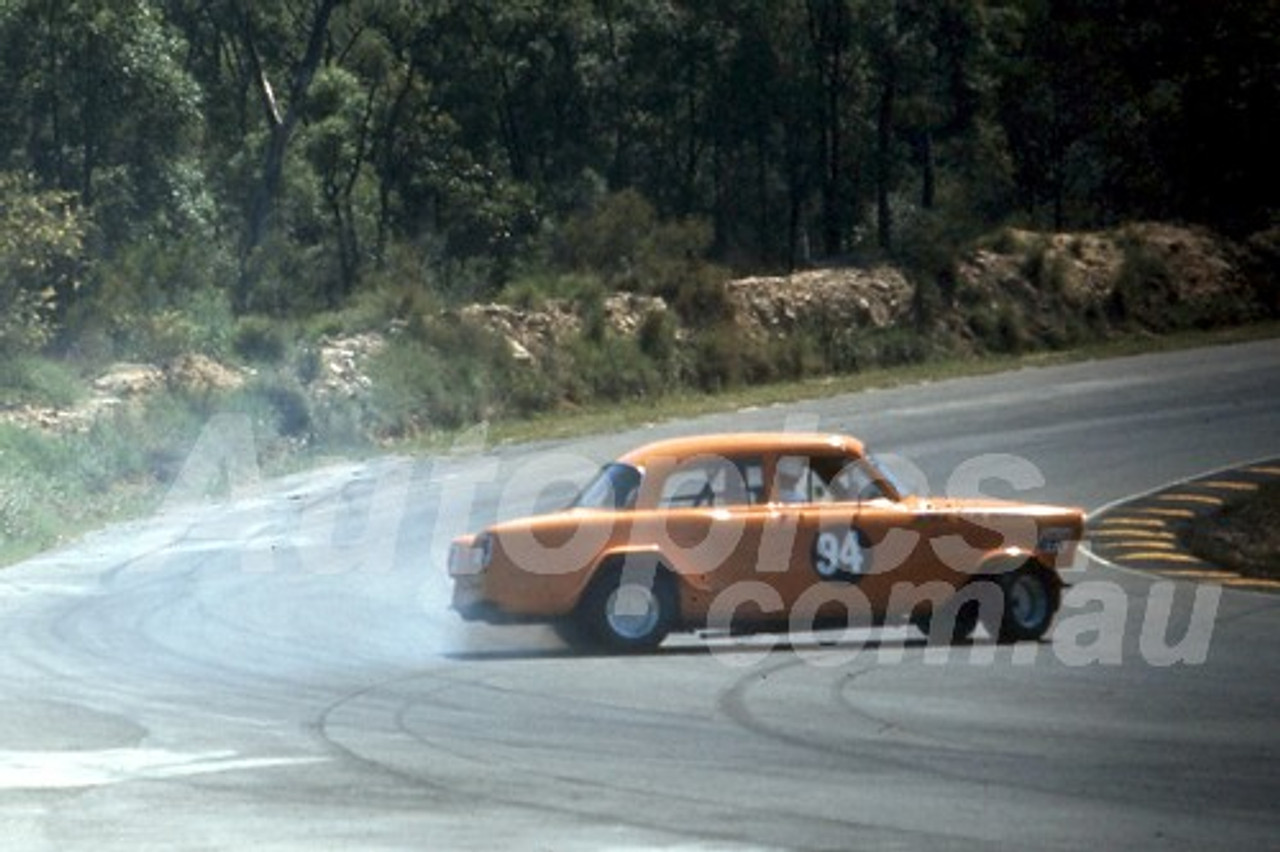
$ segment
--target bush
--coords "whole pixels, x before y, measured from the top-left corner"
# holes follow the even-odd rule
[[[248,316],[240,319],[236,323],[232,347],[236,354],[247,361],[271,364],[278,364],[284,360],[288,348],[288,344],[284,327],[278,322],[262,316]]]
[[[9,403],[23,403],[61,408],[71,407],[84,397],[85,389],[81,381],[65,363],[49,359],[30,356],[0,357],[0,398]]]
[[[70,348],[86,339],[96,340],[94,356],[160,362],[185,353],[202,353],[219,359],[231,351],[236,325],[225,283],[234,279],[234,263],[220,249],[190,241],[145,241],[122,249],[112,260],[99,266],[93,284],[67,315],[65,338]]]
[[[578,304],[593,300],[603,303],[607,290],[601,279],[594,273],[541,271],[522,275],[507,285],[499,294],[500,301],[522,310],[536,311],[545,309],[548,303],[554,300]]]
[[[553,261],[566,270],[597,277],[605,289],[635,291],[663,297],[691,322],[717,321],[725,316],[725,303],[719,291],[728,273],[706,260],[713,241],[713,228],[708,220],[695,217],[674,221],[661,221],[652,205],[637,191],[629,189],[605,197],[594,208],[569,220],[562,228]]]
[[[968,319],[969,328],[975,339],[986,351],[1001,354],[1019,354],[1027,350],[1032,342],[1026,327],[1026,320],[1017,306],[1007,302],[991,308],[979,308],[972,311]]]
[[[1062,294],[1065,290],[1068,273],[1068,261],[1053,250],[1051,243],[1046,238],[1038,238],[1029,248],[1023,262],[1021,271],[1024,278],[1038,291],[1054,295]]]
[[[73,193],[40,191],[32,177],[0,171],[0,357],[38,351],[53,337],[59,320],[70,308],[80,292],[86,261],[85,244],[90,225],[75,206]]]
[[[764,376],[771,359],[767,351],[762,353],[758,345],[744,340],[740,331],[730,323],[723,322],[708,328],[695,336],[692,342],[692,353],[688,369],[687,381],[700,390],[713,393],[738,387],[750,378]]]
[[[604,331],[599,337],[581,336],[568,347],[574,368],[573,375],[577,401],[583,402],[598,399],[614,402],[660,394],[664,384],[662,372],[640,348],[635,340]]]
[[[511,374],[510,357],[503,342],[484,331],[465,324],[437,320],[424,323],[416,333],[392,341],[373,361],[369,370],[374,381],[373,417],[380,431],[391,437],[406,437],[434,429],[454,429],[490,418],[500,410],[504,383]]]

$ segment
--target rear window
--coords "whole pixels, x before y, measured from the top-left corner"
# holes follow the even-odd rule
[[[604,466],[580,493],[572,505],[576,508],[601,509],[628,509],[633,507],[642,477],[641,472],[635,467],[620,463],[612,463]]]

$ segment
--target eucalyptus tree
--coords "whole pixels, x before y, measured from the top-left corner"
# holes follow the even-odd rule
[[[32,173],[40,186],[74,192],[85,209],[91,211],[107,241],[121,243],[154,226],[185,228],[203,224],[209,212],[207,189],[197,159],[201,129],[201,90],[181,64],[186,47],[155,4],[144,0],[78,0],[69,3],[46,0],[7,0],[0,7],[0,168]]]

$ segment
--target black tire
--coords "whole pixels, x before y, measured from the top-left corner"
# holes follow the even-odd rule
[[[911,618],[911,623],[926,637],[930,644],[942,644],[961,645],[969,643],[979,621],[979,601],[958,596],[941,605],[936,612],[930,611],[914,614]]]
[[[678,616],[678,597],[674,581],[664,569],[648,567],[627,568],[615,566],[604,569],[591,584],[580,602],[570,627],[560,629],[562,638],[566,633],[579,640],[578,647],[589,645],[605,650],[628,652],[652,649],[664,640],[675,624]]]
[[[556,635],[566,646],[575,651],[582,652],[587,652],[597,649],[599,644],[592,633],[587,630],[576,613],[559,619],[552,623],[552,628]]]
[[[999,643],[1005,644],[1023,641],[1037,641],[1048,632],[1061,603],[1061,583],[1056,574],[1035,563],[1029,563],[992,579],[1002,591],[1002,605],[994,610],[999,616],[999,623],[985,625]]]

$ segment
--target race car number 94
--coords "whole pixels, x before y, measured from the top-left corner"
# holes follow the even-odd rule
[[[813,555],[813,565],[817,573],[825,579],[835,579],[843,577],[853,579],[860,578],[865,570],[865,556],[859,534],[856,530],[850,529],[839,531],[822,531],[815,540]]]

